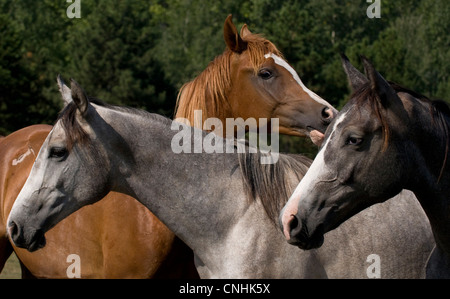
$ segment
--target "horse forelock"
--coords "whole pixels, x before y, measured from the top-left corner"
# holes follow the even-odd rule
[[[231,57],[235,53],[228,49],[224,53],[218,56],[193,80],[183,85],[179,92],[175,109],[176,117],[184,118],[188,119],[193,126],[201,128],[203,124],[194,123],[194,110],[201,110],[203,119],[224,116],[225,111],[230,110],[230,104],[227,99],[226,93],[232,87],[231,70]],[[282,54],[273,43],[261,36],[256,34],[249,34],[244,39],[247,43],[247,49],[244,51],[249,55],[249,59],[255,74],[259,71],[260,67],[266,60],[265,54],[272,53],[282,58]]]
[[[250,200],[255,200],[259,199],[269,219],[276,225],[279,213],[300,180],[306,173],[312,162],[309,158],[301,155],[280,155],[277,163],[271,164],[260,164],[262,152],[256,153],[243,153],[239,154],[239,163],[242,175],[243,184],[247,195]],[[292,183],[292,174],[298,181]]]
[[[65,133],[66,137],[66,145],[69,152],[73,148],[75,144],[81,144],[79,145],[87,144],[90,138],[86,131],[82,128],[81,124],[77,121],[77,107],[73,101],[63,108],[58,117],[57,122],[60,121]]]
[[[390,134],[390,127],[385,114],[383,110],[384,109],[379,99],[379,95],[371,88],[370,83],[365,83],[351,95],[351,100],[355,101],[356,107],[361,107],[364,105],[369,105],[370,109],[372,112],[380,122],[382,127],[383,139],[384,140],[382,150],[386,150],[389,144]]]
[[[244,39],[247,43],[247,49],[253,69],[255,74],[259,71],[260,66],[266,61],[265,55],[271,53],[276,55],[283,59],[283,55],[273,43],[266,39],[262,36],[257,34],[252,34],[245,37]]]

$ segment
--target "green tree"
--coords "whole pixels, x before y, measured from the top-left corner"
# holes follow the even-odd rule
[[[175,91],[173,87],[165,82],[165,78],[153,49],[160,35],[158,28],[155,24],[147,3],[140,1],[94,1],[90,2],[92,8],[91,12],[86,12],[84,17],[75,21],[68,32],[67,45],[69,60],[68,66],[63,73],[74,78],[92,95],[114,104],[126,105],[164,114],[171,116],[175,102]]]
[[[240,9],[247,1],[228,1],[222,0],[218,1],[196,0],[169,0],[164,2],[164,6],[160,4],[152,6],[154,10],[159,12],[157,18],[162,30],[162,35],[156,46],[156,54],[163,67],[165,73],[169,82],[178,89],[183,84],[191,80],[201,72],[208,64],[215,57],[221,54],[225,49],[225,43],[223,37],[223,25],[228,14],[233,14],[234,21],[237,26],[242,25],[244,21],[240,13]]]
[[[0,112],[0,135],[6,135],[28,123],[30,124],[39,120],[39,115],[36,108],[42,100],[38,87],[34,82],[37,80],[29,66],[29,59],[31,54],[23,49],[23,32],[15,21],[6,14],[0,14]]]

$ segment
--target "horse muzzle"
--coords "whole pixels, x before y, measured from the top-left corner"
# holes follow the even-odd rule
[[[289,244],[296,246],[302,249],[308,250],[321,247],[324,241],[324,231],[322,225],[315,227],[313,231],[310,230],[305,220],[300,220],[299,216],[293,214],[286,216],[284,214],[280,220],[284,236]]]
[[[32,252],[44,247],[46,245],[46,241],[43,230],[25,230],[23,226],[20,225],[13,220],[9,220],[7,228],[8,229],[8,233],[11,239],[16,246],[20,248],[24,248],[31,252]]]

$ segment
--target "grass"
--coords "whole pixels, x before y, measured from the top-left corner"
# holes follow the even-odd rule
[[[6,263],[1,273],[0,274],[0,279],[21,279],[21,269],[17,256],[13,253],[9,258]]]

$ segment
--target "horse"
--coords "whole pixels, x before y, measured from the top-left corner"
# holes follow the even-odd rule
[[[13,204],[28,176],[37,154],[46,137],[51,130],[50,126],[30,126],[8,136],[8,143],[2,143],[0,150],[3,161],[0,170],[2,219],[0,226],[0,249],[0,271],[13,249],[23,265],[23,277],[56,278],[67,278],[67,268],[72,264],[66,260],[72,253],[81,257],[81,278],[157,278],[198,277],[193,262],[192,251],[149,211],[132,197],[114,192],[109,193],[105,199],[70,216],[49,232],[47,236],[48,244],[44,249],[32,253],[16,247],[12,248],[6,234],[6,220]],[[282,59],[283,55],[272,43],[261,36],[251,33],[245,24],[239,35],[229,15],[224,24],[224,37],[227,47],[224,53],[216,58],[199,76],[180,90],[177,102],[177,118],[185,118],[193,124],[200,126],[190,113],[195,110],[203,111],[203,118],[224,116],[235,118],[279,118],[280,132],[297,135],[309,135],[319,141],[327,125],[338,111],[305,87],[294,70]],[[69,91],[60,82],[59,87],[63,95],[71,100]],[[22,156],[26,151],[35,154]],[[245,97],[242,96],[242,89],[246,90]],[[12,163],[20,158],[20,164]]]
[[[204,128],[203,122],[199,119],[195,119],[195,111],[200,110],[203,118],[217,118],[223,123],[229,118],[241,117],[244,119],[255,118],[259,127],[259,119],[279,119],[279,127],[274,129],[281,134],[300,136],[310,136],[313,142],[319,144],[328,125],[337,113],[336,109],[323,99],[305,86],[294,69],[284,60],[282,54],[273,43],[259,35],[251,33],[246,24],[242,27],[240,35],[232,22],[232,16],[228,15],[224,25],[224,38],[228,47],[224,53],[213,60],[203,72],[192,81],[182,86],[177,101],[175,118],[186,118],[192,126]],[[223,136],[223,130],[217,128],[214,133]]]
[[[426,278],[450,278],[449,207],[450,176],[448,160],[450,108],[443,102],[430,100],[426,97],[392,82],[387,82],[366,57],[362,58],[367,77],[350,64],[349,60],[344,55],[343,60],[350,81],[354,87],[354,93],[327,131],[324,144],[305,177],[298,186],[281,214],[281,222],[287,239],[293,244],[305,249],[318,248],[324,241],[324,234],[357,217],[369,206],[384,204],[398,199],[387,200],[406,189],[414,193],[429,220],[436,244],[426,265]],[[405,206],[405,210],[387,211],[385,216],[398,218],[415,225],[416,218],[411,217],[411,207]]]
[[[222,139],[216,135],[216,144],[224,148],[218,151],[195,153],[177,152],[173,150],[173,140],[180,131],[189,130],[191,138],[183,140],[191,144],[214,134],[153,114],[135,109],[107,105],[89,98],[76,82],[71,82],[71,94],[73,101],[67,104],[40,150],[27,181],[16,199],[8,219],[8,233],[15,244],[32,251],[44,247],[47,242],[45,236],[58,222],[82,207],[96,202],[112,190],[133,196],[150,210],[173,232],[194,251],[197,270],[202,278],[319,278],[367,277],[367,256],[374,253],[383,254],[383,273],[388,277],[417,277],[421,270],[412,262],[422,256],[415,254],[424,247],[421,231],[417,231],[416,239],[399,243],[388,234],[390,230],[406,232],[411,229],[409,224],[389,227],[396,219],[384,226],[381,222],[385,214],[373,214],[367,226],[358,222],[342,228],[329,236],[333,244],[316,250],[304,251],[286,243],[276,224],[279,212],[289,195],[310,166],[311,160],[300,155],[294,156],[280,155],[277,164],[261,164],[260,159],[273,153],[250,153],[250,148],[244,153],[236,153],[234,140]],[[414,256],[391,258],[397,253],[404,253],[412,250]],[[378,240],[372,236],[373,231],[377,233]],[[386,246],[393,243],[400,246]]]

